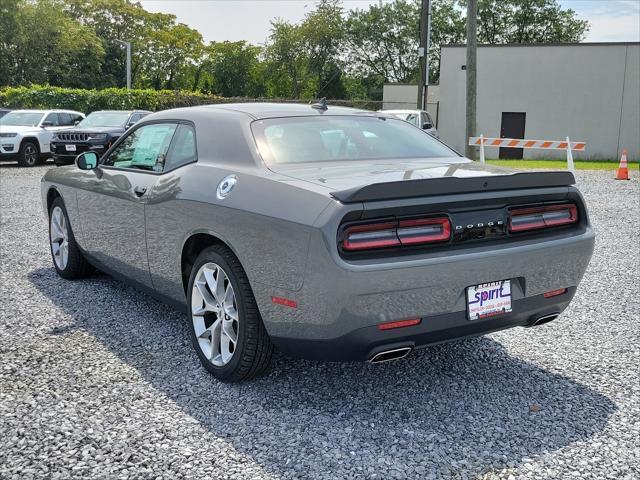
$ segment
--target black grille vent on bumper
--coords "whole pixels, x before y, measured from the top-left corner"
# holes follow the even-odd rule
[[[88,137],[88,134],[84,133],[58,133],[57,137],[58,135],[59,140],[64,141],[86,141]]]

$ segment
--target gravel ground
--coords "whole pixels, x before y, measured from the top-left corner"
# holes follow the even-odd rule
[[[228,385],[217,383],[200,367],[181,315],[103,274],[85,282],[65,282],[55,275],[48,252],[46,226],[40,204],[39,180],[47,167],[24,170],[7,164],[0,167],[1,254],[0,319],[0,478],[303,478],[540,478],[640,479],[639,286],[638,175],[630,182],[614,182],[611,172],[578,172],[579,183],[585,194],[598,235],[595,255],[574,301],[559,321],[535,329],[517,329],[415,352],[405,360],[382,365],[313,363],[277,357],[268,375],[251,383]]]

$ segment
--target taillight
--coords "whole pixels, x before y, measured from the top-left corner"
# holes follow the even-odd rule
[[[346,250],[359,250],[372,249],[396,246],[401,244],[396,232],[397,222],[353,226],[346,229],[343,247]]]
[[[447,217],[403,220],[352,226],[346,228],[343,237],[342,248],[347,251],[353,251],[416,245],[449,241],[451,234],[451,225]]]
[[[509,210],[509,228],[510,232],[519,232],[570,224],[577,223],[578,219],[578,213],[576,205],[572,204],[564,204],[560,205],[552,205],[536,207],[518,208]]]

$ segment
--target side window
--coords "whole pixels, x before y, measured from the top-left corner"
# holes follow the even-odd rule
[[[132,125],[138,122],[142,117],[142,115],[137,113],[133,113],[135,114],[132,114],[127,123],[130,125]]]
[[[419,125],[419,117],[417,114],[413,113],[407,115],[406,120],[408,122],[415,125]]]
[[[185,164],[195,161],[197,157],[195,134],[193,127],[185,124],[180,124],[176,131],[171,149],[167,157],[164,169],[165,171],[173,169]]]
[[[51,113],[49,114],[48,114],[44,121],[47,122],[51,122],[51,126],[60,126],[60,122],[58,113]]]
[[[74,124],[74,120],[76,115],[73,115],[69,113],[59,113],[60,123],[63,126],[73,126]]]
[[[144,126],[136,130],[126,137],[102,164],[106,166],[111,166],[119,168],[129,168],[160,172],[164,170],[167,153],[177,125],[168,123],[166,124],[153,124]]]

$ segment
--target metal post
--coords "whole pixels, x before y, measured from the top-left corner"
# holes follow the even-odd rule
[[[566,139],[567,145],[567,151],[566,149],[567,157],[567,164],[568,170],[572,172],[573,173],[575,173],[575,169],[574,164],[572,153],[570,138],[567,135]]]
[[[430,0],[422,0],[421,3],[420,26],[420,46],[419,50],[420,58],[420,72],[418,93],[417,108],[426,110],[428,99],[428,81],[429,83],[428,72],[429,68],[428,63],[428,54],[430,31]]]
[[[485,163],[485,155],[484,144],[485,142],[483,134],[481,134],[480,137],[480,144],[481,142],[480,149],[480,163],[483,164]]]
[[[467,0],[467,15],[466,26],[467,40],[466,63],[466,137],[469,138],[475,136],[476,128],[476,101],[477,87],[476,83],[477,79],[476,63],[477,55],[477,0]],[[466,145],[465,153],[468,158],[472,159],[476,159],[476,151],[474,146]]]
[[[131,43],[119,39],[115,39],[115,43],[116,42],[126,47],[126,79],[127,89],[131,89]]]
[[[130,42],[126,42],[126,59],[127,63],[126,67],[127,71],[127,89],[130,90],[131,88],[131,44]]]

